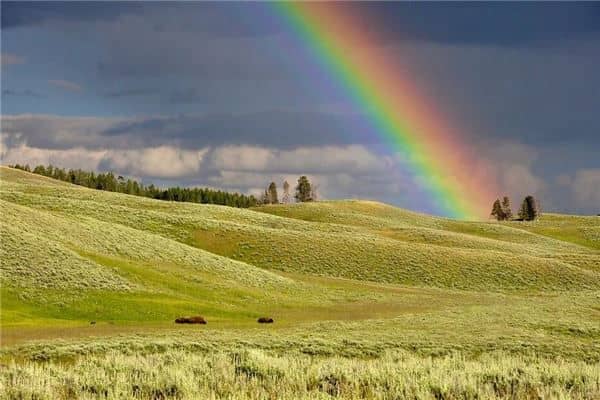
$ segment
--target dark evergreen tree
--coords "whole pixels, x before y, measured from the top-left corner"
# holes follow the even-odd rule
[[[537,202],[535,198],[530,195],[525,198],[527,205],[527,206],[529,218],[530,221],[536,220],[539,216],[539,212]]]
[[[527,203],[528,202],[524,199],[522,203],[521,202],[521,207],[518,214],[520,220],[527,221],[529,220],[529,211]]]
[[[525,221],[532,221],[537,219],[539,215],[539,211],[536,199],[530,195],[525,197],[522,203],[521,208],[519,212],[519,218]]]
[[[301,176],[298,180],[296,188],[295,199],[299,202],[309,202],[313,200],[312,197],[313,192],[310,182],[306,176]]]
[[[278,195],[276,186],[275,182],[271,182],[269,185],[268,189],[268,193],[269,199],[271,204],[279,204]]]
[[[510,200],[508,196],[504,196],[502,202],[502,208],[503,218],[504,220],[508,220],[512,219],[513,215],[512,213]]]
[[[499,199],[496,199],[493,204],[493,208],[492,209],[491,214],[495,219],[499,221],[504,220],[504,215],[501,204]]]

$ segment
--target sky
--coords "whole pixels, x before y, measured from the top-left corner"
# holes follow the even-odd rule
[[[320,199],[362,198],[378,200],[415,210],[436,213],[423,199],[401,158],[368,131],[363,111],[331,83],[269,3],[53,2],[1,2],[1,107],[0,154],[3,164],[53,164],[65,167],[114,172],[161,185],[207,186],[258,194],[273,180],[281,187],[284,178],[293,183],[303,173],[318,185]],[[486,164],[500,196],[510,195],[515,207],[526,194],[536,195],[545,211],[591,214],[600,213],[600,3],[372,3],[342,4],[338,7],[355,7],[364,17],[362,29],[379,33],[368,45],[405,65],[412,84],[418,88],[431,107],[460,127],[460,139],[478,159],[466,169]]]

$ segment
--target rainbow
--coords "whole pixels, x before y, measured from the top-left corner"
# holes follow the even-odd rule
[[[489,215],[489,207],[496,192],[487,176],[488,171],[474,155],[469,153],[472,149],[460,140],[460,135],[436,111],[432,109],[414,86],[397,59],[375,49],[372,44],[376,33],[359,28],[364,15],[357,15],[353,8],[339,2],[272,2],[277,14],[301,41],[329,76],[336,81],[356,106],[366,115],[369,125],[379,141],[403,159],[415,181],[422,186],[436,212],[442,215],[459,219],[478,219]]]

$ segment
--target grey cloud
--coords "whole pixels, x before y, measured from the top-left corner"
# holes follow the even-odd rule
[[[483,46],[455,46],[426,43],[409,43],[386,46],[380,50],[396,56],[407,69],[407,74],[428,99],[434,99],[439,111],[453,118],[464,133],[471,132],[472,136],[483,135],[496,138],[505,138],[533,145],[580,140],[600,146],[600,119],[595,117],[600,104],[600,86],[597,81],[597,67],[600,63],[600,39],[583,41],[556,43],[552,46],[532,49]]]
[[[225,7],[217,12],[218,16],[211,19],[211,12],[191,13],[182,13],[180,8],[149,12],[142,15],[129,15],[98,27],[103,33],[97,66],[98,76],[107,81],[116,78],[126,79],[158,77],[174,79],[192,78],[197,81],[225,84],[227,80],[256,82],[283,81],[292,78],[299,81],[311,78],[297,72],[307,72],[304,65],[298,66],[299,57],[306,61],[306,56],[298,56],[300,49],[296,36],[280,28],[280,17],[256,11],[265,8],[273,12],[269,6],[253,3],[248,13],[235,13]],[[259,34],[251,33],[253,25],[266,28]],[[220,33],[215,34],[214,30],[205,28],[214,24],[219,26]],[[272,23],[277,29],[267,28]]]
[[[2,29],[7,29],[25,26],[43,25],[56,29],[62,29],[66,25],[101,23],[108,24],[129,17],[139,16],[147,20],[153,32],[160,33],[174,29],[205,34],[214,37],[252,36],[269,34],[277,30],[277,25],[264,18],[253,19],[248,17],[254,13],[259,16],[267,11],[268,6],[257,3],[234,3],[220,4],[216,2],[122,2],[88,1],[83,3],[65,2],[24,2],[2,1]]]
[[[462,46],[425,42],[393,42],[379,48],[388,57],[396,56],[413,83],[430,99],[435,99],[437,111],[452,116],[462,124],[462,131],[498,137],[502,136],[531,144],[543,141],[559,142],[577,137],[600,145],[600,120],[594,117],[599,106],[600,92],[596,70],[600,62],[600,38],[591,37],[585,40],[557,42],[547,46],[532,48],[473,45]],[[203,82],[199,87],[172,91],[165,90],[162,97],[171,104],[209,104],[223,110],[230,110],[240,101],[246,108],[256,104],[264,109],[274,107],[282,103],[300,105],[338,101],[345,96],[333,87],[323,88],[316,66],[303,60],[296,60],[287,42],[277,35],[264,38],[198,38],[191,33],[170,31],[161,36],[158,42],[146,40],[149,28],[140,19],[139,30],[126,25],[112,33],[115,37],[102,54],[102,70],[108,80],[116,76],[135,77],[154,77],[180,79],[179,85],[185,87],[185,79]],[[273,57],[273,51],[281,51],[281,57]],[[301,61],[301,67],[293,65],[293,61]],[[132,35],[122,33],[133,30]]]
[[[578,206],[584,209],[593,210],[591,212],[600,213],[600,169],[583,169],[577,171],[572,182],[572,189],[575,200]]]
[[[93,149],[112,147],[126,146],[126,140],[105,137],[100,133],[123,120],[124,119],[95,117],[66,117],[54,115],[36,114],[24,114],[15,116],[9,115],[1,115],[3,137],[15,143],[25,143],[34,148],[57,149],[68,149],[78,147]]]
[[[18,56],[14,54],[6,53],[1,53],[0,57],[0,61],[2,66],[6,66],[19,64],[23,64],[26,60],[22,57]]]
[[[3,89],[2,92],[2,96],[6,96],[27,97],[35,97],[40,98],[45,96],[37,92],[33,91],[29,89],[21,90]]]
[[[100,75],[108,79],[115,77],[145,77],[162,76],[179,77],[186,76],[204,80],[225,79],[245,80],[254,79],[270,80],[284,77],[282,68],[285,64],[285,59],[272,57],[274,48],[281,48],[278,36],[269,36],[258,38],[251,36],[225,37],[203,36],[197,32],[184,30],[181,24],[166,25],[160,33],[155,32],[155,27],[146,16],[136,16],[130,15],[112,23],[106,27],[104,46],[100,53],[101,57],[97,67]],[[193,24],[201,24],[198,20]]]
[[[101,1],[92,1],[79,3],[75,2],[63,2],[59,1],[45,2],[3,1],[1,4],[1,23],[2,29],[7,29],[25,26],[40,25],[49,22],[61,22],[70,20],[87,22],[101,20],[112,20],[126,13],[137,12],[141,11],[141,3],[131,2],[120,2],[108,3]]]
[[[172,117],[159,117],[118,123],[102,132],[105,137],[127,136],[134,139],[185,143],[187,146],[202,147],[207,145],[230,144],[236,145],[245,144],[271,146],[278,148],[288,148],[298,146],[337,144],[370,143],[373,139],[368,136],[369,129],[358,116],[343,116],[334,114],[313,112],[296,112],[276,110],[261,112],[235,115],[227,114],[215,114],[200,116],[183,115]]]
[[[511,46],[559,40],[566,37],[583,37],[600,33],[600,6],[592,2],[557,2],[550,4],[518,3],[436,2],[423,3],[397,2],[351,2],[339,6],[363,17],[357,21],[357,28],[369,33],[373,28],[368,24],[374,20],[378,23],[378,39],[385,41],[416,40],[446,43],[472,43]],[[286,28],[280,16],[271,5],[252,2],[90,2],[79,3],[49,2],[13,2],[3,1],[2,6],[2,29],[30,25],[51,24],[59,27],[63,24],[82,22],[114,21],[132,16],[142,16],[149,21],[152,28],[156,33],[177,29],[218,37],[269,35]]]
[[[380,26],[378,39],[383,41],[396,42],[408,39],[427,42],[500,46],[523,46],[538,45],[573,38],[596,36],[600,33],[600,8],[597,4],[589,3],[557,2],[544,4],[505,2],[456,2],[404,3],[388,2],[384,3],[356,2],[350,6],[359,15],[367,16],[359,20],[357,29],[369,31],[368,23],[375,19]]]
[[[507,195],[513,200],[513,208],[518,207],[520,200],[530,194],[539,199],[544,199],[544,204],[551,207],[554,194],[547,183],[547,178],[537,173],[534,168],[540,159],[540,149],[534,146],[524,144],[511,139],[489,139],[478,141],[474,143],[478,160],[476,161],[477,165],[470,167],[475,171],[486,170],[482,180],[495,182],[493,186],[499,191],[494,196],[499,197]]]
[[[160,91],[156,89],[148,88],[133,88],[131,89],[123,89],[111,91],[104,94],[105,97],[112,98],[118,98],[137,97],[155,95],[159,95]]]
[[[61,79],[50,79],[52,80],[48,80],[48,83],[52,85],[68,91],[75,92],[79,92],[83,90],[83,87],[79,84],[67,80]]]
[[[189,104],[206,102],[206,99],[201,95],[197,89],[193,88],[190,88],[182,90],[177,90],[172,92],[169,98],[169,102],[173,104]]]

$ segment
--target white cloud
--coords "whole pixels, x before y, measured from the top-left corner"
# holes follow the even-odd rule
[[[290,150],[280,150],[276,149],[250,146],[225,146],[216,148],[210,155],[210,168],[232,171],[255,171],[289,173],[323,173],[342,172],[360,174],[385,171],[393,165],[392,159],[388,157],[381,157],[370,151],[366,147],[359,145],[341,146],[301,147]]]
[[[6,142],[4,134],[2,137],[2,145],[0,148],[0,161],[4,164],[28,164],[32,166],[43,164],[44,165],[51,164],[66,168],[80,168],[90,170],[96,170],[102,157],[106,154],[106,151],[96,151],[78,147],[62,150],[31,147],[24,143],[22,143],[14,147],[9,147]]]
[[[52,164],[67,168],[78,168],[103,171],[110,170],[118,174],[152,179],[169,180],[174,184],[209,186],[259,195],[270,181],[275,181],[280,190],[285,179],[293,188],[299,175],[306,174],[319,189],[320,198],[374,198],[387,192],[395,196],[403,185],[393,171],[393,164],[391,160],[379,156],[362,146],[343,146],[303,147],[291,150],[246,146],[225,146],[192,150],[167,145],[124,150],[113,148],[89,149],[79,146],[66,149],[52,149],[30,146],[16,135],[11,136],[12,141],[7,141],[8,135],[2,135],[0,155],[3,164]]]
[[[208,150],[206,149],[194,151],[181,149],[168,146],[159,146],[161,147],[146,148],[135,150],[113,150],[107,151],[100,163],[101,167],[122,172],[131,175],[148,176],[160,178],[179,178],[193,176],[199,173],[202,160]]]
[[[24,143],[10,147],[2,134],[2,145],[0,149],[0,159],[3,164],[28,164],[32,166],[51,164],[65,168],[80,168],[88,170],[111,170],[122,174],[161,178],[180,178],[198,174],[203,156],[206,154],[207,150],[189,151],[167,146],[163,146],[136,150],[119,150],[115,149],[91,150],[80,147],[76,147],[68,149],[48,149],[31,147]]]

